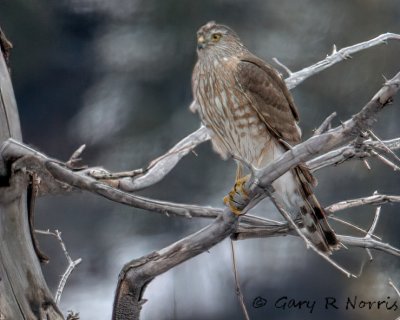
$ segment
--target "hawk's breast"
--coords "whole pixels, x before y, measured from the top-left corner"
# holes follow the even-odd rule
[[[200,115],[205,126],[211,131],[212,141],[215,148],[223,157],[231,155],[241,158],[249,162],[255,166],[260,167],[263,160],[270,146],[271,139],[266,127],[252,106],[252,102],[246,93],[238,84],[235,78],[236,65],[238,60],[234,58],[224,58],[227,60],[216,60],[206,65],[199,63],[196,66],[197,70],[195,72],[198,76],[193,81],[193,89],[196,100],[200,107],[199,109]],[[208,67],[210,64],[212,68]]]

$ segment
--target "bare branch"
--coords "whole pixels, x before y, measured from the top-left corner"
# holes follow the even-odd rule
[[[400,292],[398,288],[397,289],[397,285],[396,287],[390,278],[389,281],[389,285],[392,286],[392,287],[395,291],[398,297],[400,297]]]
[[[328,218],[335,221],[339,222],[354,229],[363,233],[366,234],[368,233],[368,231],[360,227],[345,220],[337,217],[332,214],[328,216]],[[381,238],[377,236],[372,234],[373,237],[379,240],[381,240]]]
[[[82,259],[78,258],[77,260],[73,260],[70,256],[63,241],[61,237],[61,232],[57,230],[56,229],[53,233],[49,230],[43,231],[45,230],[34,230],[37,234],[54,236],[59,242],[63,252],[67,260],[68,264],[68,266],[61,278],[54,299],[56,304],[58,305],[60,301],[65,285],[70,275],[77,265],[81,263]]]
[[[331,205],[325,208],[325,212],[331,213],[359,206],[368,205],[380,205],[386,203],[391,203],[400,202],[400,196],[390,195],[374,194],[374,195],[367,197],[360,198],[342,201]]]
[[[294,75],[293,74],[293,73],[287,66],[282,63],[281,63],[275,56],[272,60],[288,74],[288,76]]]
[[[132,171],[125,172],[121,174],[117,173],[115,174],[103,171],[101,172],[90,172],[91,175],[98,179],[119,179],[125,177],[119,181],[118,186],[123,191],[131,192],[146,188],[160,181],[174,168],[181,158],[185,156],[201,143],[207,141],[209,138],[208,132],[206,127],[202,126],[200,128],[183,139],[172,148],[165,154],[154,160],[144,169],[139,169]]]
[[[361,238],[342,235],[338,235],[338,237],[339,241],[347,245],[356,247],[367,248],[382,251],[396,256],[400,256],[400,250],[394,247],[387,243],[384,243],[380,241],[378,241],[370,237],[368,238]]]
[[[140,310],[146,301],[142,297],[145,289],[149,282],[159,275],[181,263],[207,250],[230,235],[236,228],[238,217],[234,215],[226,208],[223,213],[209,225],[197,232],[184,238],[165,248],[136,260],[132,260],[124,266],[120,274],[114,303],[113,314],[113,320],[124,319],[139,319]]]
[[[400,137],[395,139],[387,140],[381,142],[369,140],[363,141],[362,145],[356,147],[353,143],[326,153],[322,155],[307,162],[307,166],[313,171],[316,171],[327,166],[336,165],[340,164],[348,160],[354,159],[358,159],[363,160],[368,157],[373,156],[372,151],[375,149],[385,151],[387,147],[391,150],[396,150],[400,149]]]
[[[372,130],[368,130],[368,134],[374,139],[380,143],[379,146],[382,147],[383,150],[390,154],[400,163],[400,159],[393,151],[390,147],[386,146],[386,145]]]
[[[380,35],[377,37],[364,42],[359,43],[348,47],[343,48],[338,51],[334,49],[331,55],[328,55],[325,59],[320,61],[313,65],[305,68],[299,71],[294,73],[288,78],[285,81],[289,89],[293,88],[308,78],[328,68],[337,63],[349,58],[353,54],[360,51],[367,49],[374,46],[382,44],[387,43],[387,40],[400,40],[400,35],[392,33],[386,33]]]
[[[373,150],[370,152],[374,155],[381,161],[395,171],[400,171],[400,167],[395,164],[391,161],[382,155]]]
[[[381,210],[381,206],[378,206],[376,210],[373,222],[370,228],[365,236],[367,238],[372,237],[377,225],[380,215]]]

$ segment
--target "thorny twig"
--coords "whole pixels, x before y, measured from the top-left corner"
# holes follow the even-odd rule
[[[400,35],[392,33],[385,33],[367,41],[363,42],[347,47],[337,50],[335,46],[331,54],[324,59],[309,67],[303,69],[294,73],[288,78],[285,81],[289,89],[293,88],[306,79],[330,67],[335,64],[347,59],[353,54],[357,52],[361,51],[374,46],[387,43],[387,40],[400,40]]]
[[[61,278],[54,299],[56,304],[59,304],[65,285],[68,279],[72,272],[78,264],[80,264],[82,260],[81,258],[74,260],[71,258],[61,237],[61,233],[58,229],[53,232],[49,230],[34,230],[37,234],[54,236],[59,241],[60,245],[68,263],[68,266]]]

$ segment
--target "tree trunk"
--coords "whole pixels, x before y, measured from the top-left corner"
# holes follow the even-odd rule
[[[0,55],[0,319],[10,320],[29,319],[46,319],[51,320],[64,319],[61,313],[56,305],[44,279],[39,262],[33,247],[29,227],[27,201],[27,189],[28,181],[26,175],[21,172],[14,174],[11,169],[11,163],[5,163],[1,155],[1,146],[3,142],[10,138],[20,141],[22,140],[18,111],[8,70],[5,62],[4,39],[0,28],[0,39],[2,51]]]

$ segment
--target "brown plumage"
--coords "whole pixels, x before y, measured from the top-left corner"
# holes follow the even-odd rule
[[[301,132],[297,124],[299,120],[298,112],[291,95],[280,75],[269,65],[254,55],[244,46],[235,32],[228,27],[210,22],[199,29],[197,34],[198,44],[198,60],[193,72],[192,83],[194,98],[198,105],[198,110],[203,123],[210,131],[214,149],[224,158],[231,156],[241,159],[259,168],[264,167],[287,150],[287,146],[299,143],[301,139]],[[329,252],[338,245],[335,234],[326,221],[325,214],[311,190],[315,180],[305,165],[300,165],[283,175],[273,183],[276,196],[292,215],[301,214],[306,231],[306,236],[322,251]]]

